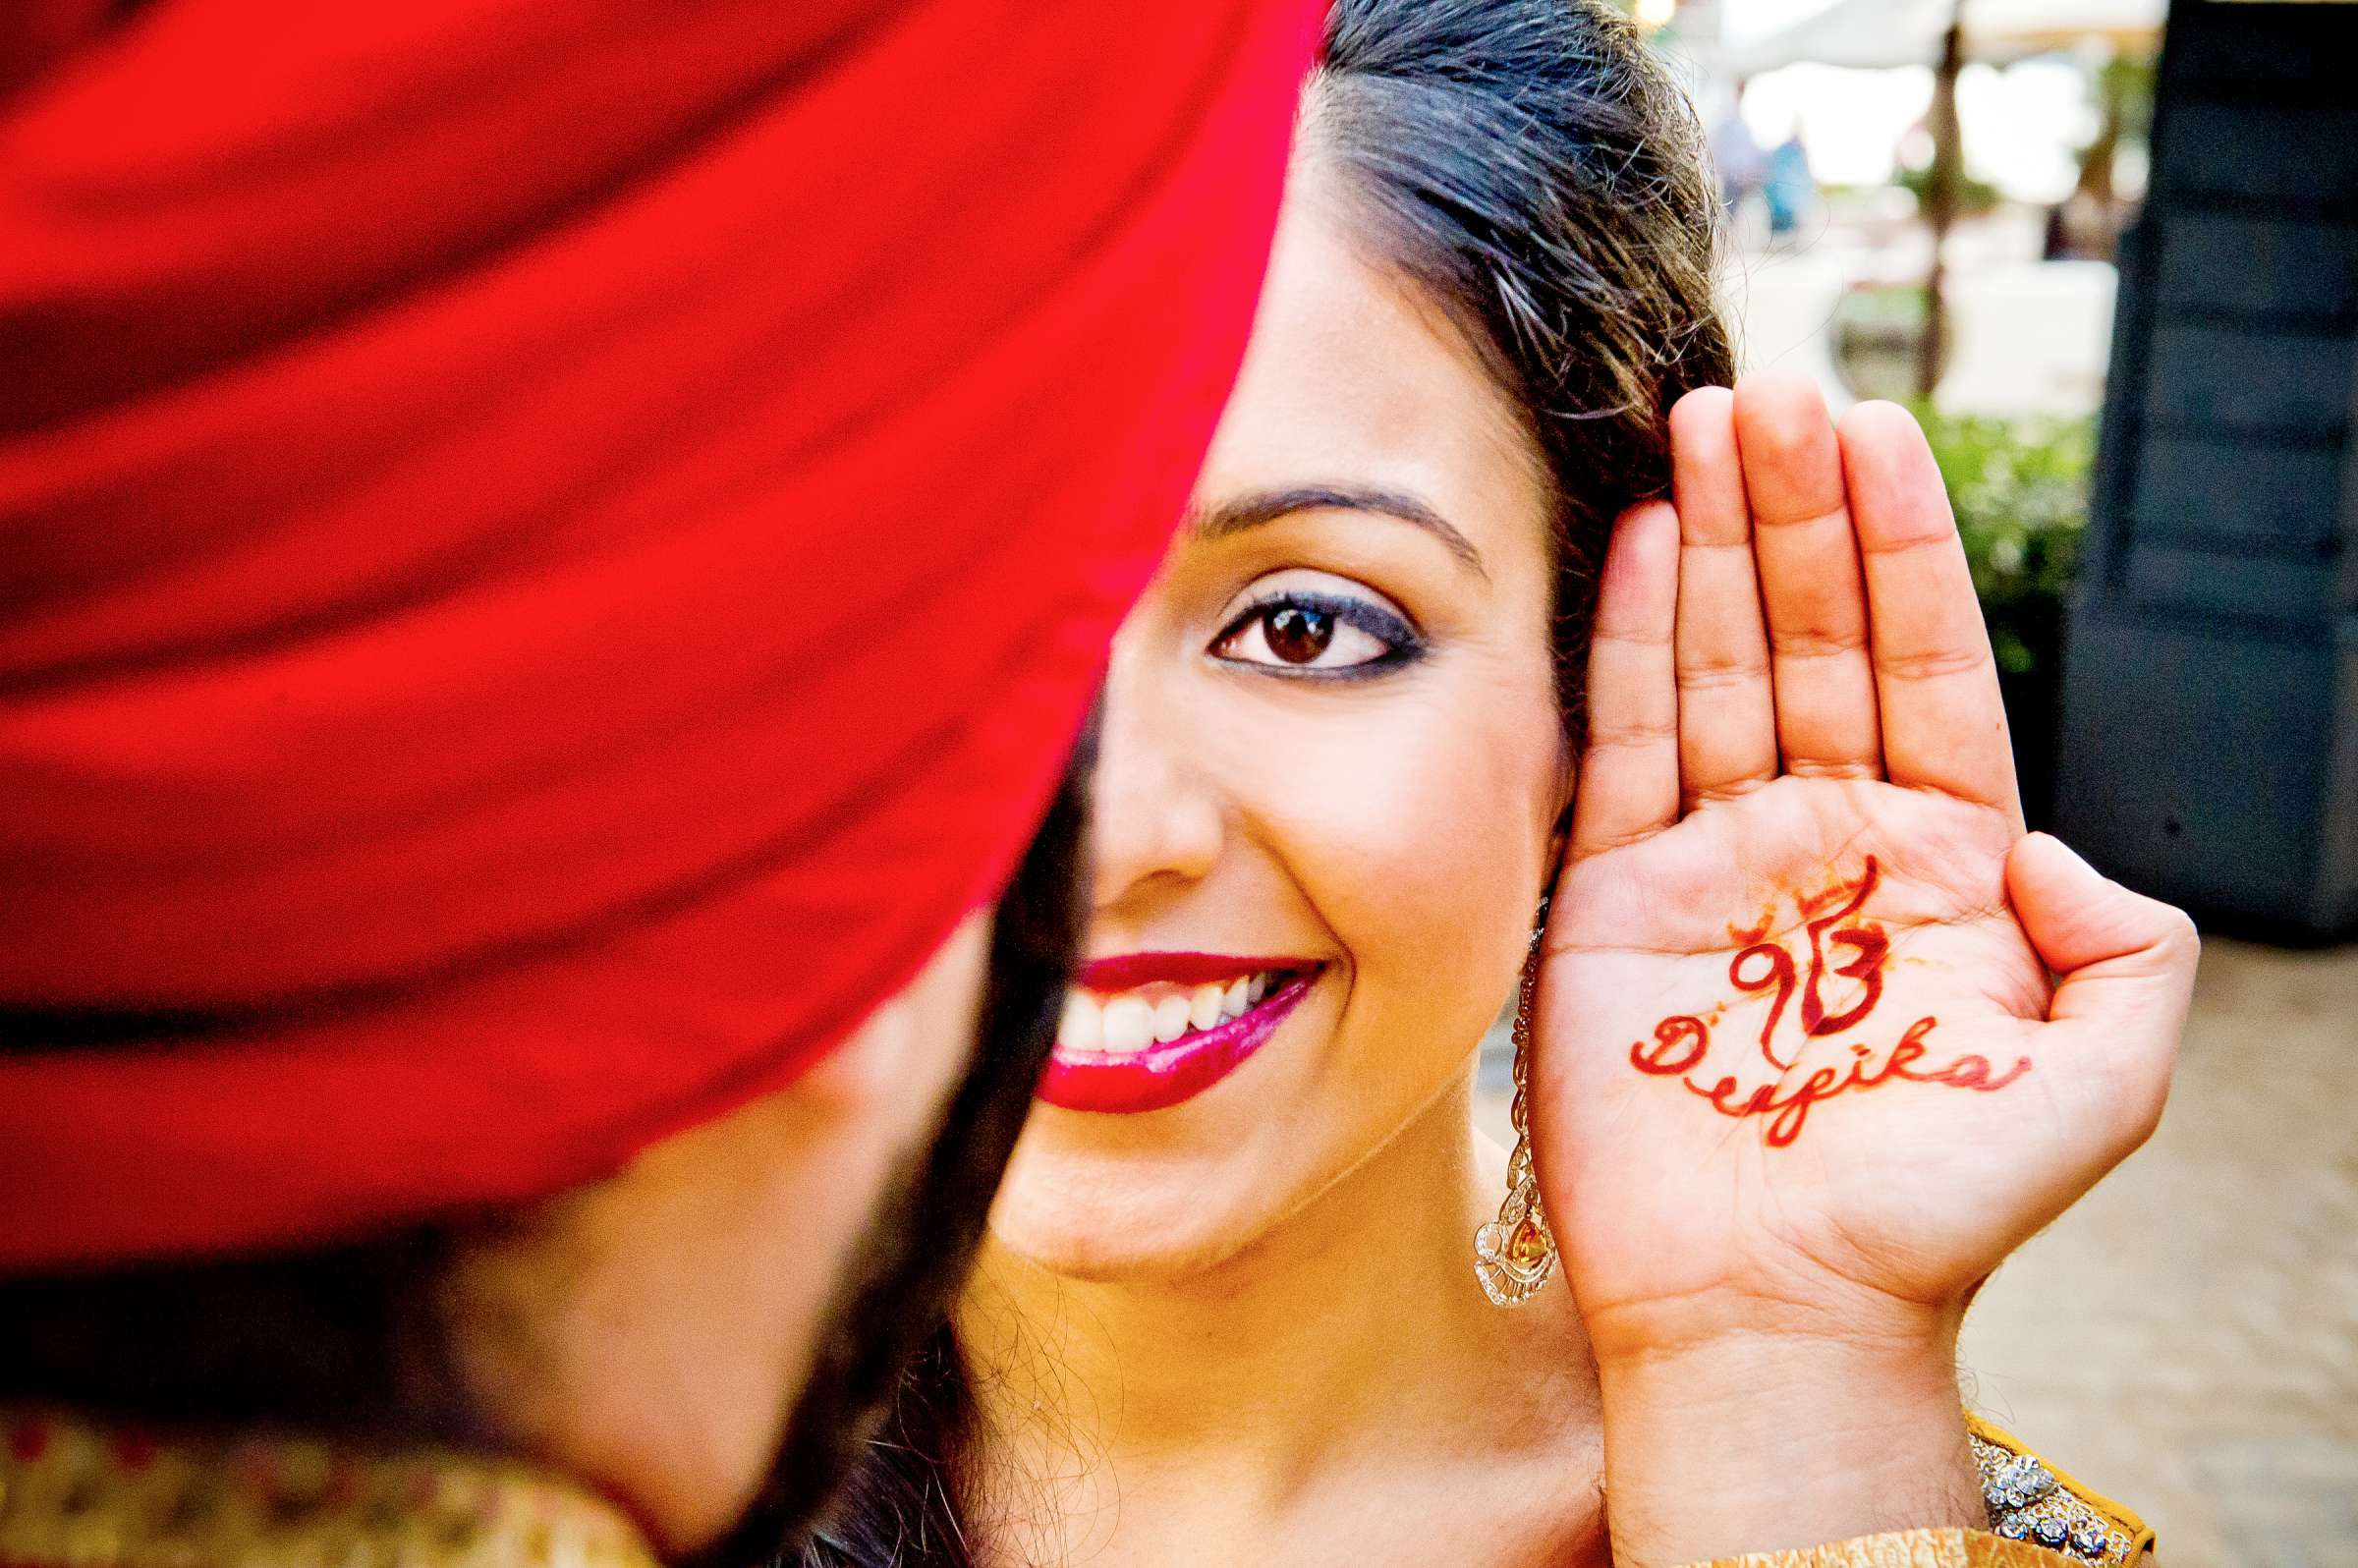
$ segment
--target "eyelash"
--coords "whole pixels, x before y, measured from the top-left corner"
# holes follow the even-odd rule
[[[1214,658],[1287,680],[1351,681],[1376,678],[1420,660],[1428,649],[1425,638],[1401,616],[1362,598],[1286,588],[1253,600],[1211,641]],[[1359,664],[1329,669],[1292,667],[1227,657],[1215,651],[1261,618],[1289,607],[1325,615],[1387,644],[1386,652]]]

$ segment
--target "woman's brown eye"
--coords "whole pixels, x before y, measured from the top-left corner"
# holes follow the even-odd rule
[[[1369,596],[1335,597],[1331,602],[1297,590],[1247,605],[1206,651],[1225,664],[1255,667],[1269,675],[1298,676],[1370,677],[1422,658],[1425,640],[1394,609]]]
[[[1291,664],[1312,664],[1326,650],[1334,636],[1334,617],[1324,612],[1297,605],[1285,605],[1268,612],[1264,619],[1264,637],[1269,649],[1278,659]]]

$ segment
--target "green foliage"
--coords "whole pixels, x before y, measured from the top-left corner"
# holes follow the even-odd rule
[[[2094,419],[2022,420],[1947,416],[1920,407],[1915,412],[1926,429],[1951,500],[2000,669],[2010,675],[2057,675],[2064,599],[2080,558],[2087,519],[2088,489],[2097,432]]]
[[[1993,183],[1961,173],[1958,188],[1958,211],[1962,214],[1980,214],[1994,211],[2002,199],[2002,194]],[[1924,167],[1902,167],[1895,172],[1893,183],[1910,192],[1916,198],[1920,212],[1930,210],[1932,175],[1929,165]]]
[[[2155,61],[2117,55],[2106,60],[2097,73],[2096,91],[2100,100],[2115,104],[2123,137],[2142,140],[2150,138],[2158,74]]]

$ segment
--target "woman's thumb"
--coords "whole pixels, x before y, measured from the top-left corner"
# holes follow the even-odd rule
[[[2011,851],[2005,869],[2008,891],[2025,931],[2049,970],[2066,979],[2097,966],[2119,966],[2176,976],[2190,982],[2200,944],[2193,924],[2181,911],[2110,881],[2059,840],[2043,832],[2026,835]]]
[[[2019,841],[2005,865],[2008,891],[2024,931],[2059,981],[2049,1006],[2049,1021],[2071,1027],[2093,1049],[2113,1057],[2122,1090],[2138,1083],[2152,1088],[2151,1115],[2157,1119],[2190,998],[2201,944],[2193,923],[2183,912],[2110,881],[2054,837],[2035,832]]]

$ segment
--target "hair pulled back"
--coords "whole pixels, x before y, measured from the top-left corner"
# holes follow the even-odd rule
[[[1521,412],[1550,482],[1555,574],[1555,663],[1567,733],[1575,738],[1600,567],[1613,519],[1630,504],[1668,491],[1668,409],[1687,390],[1732,378],[1730,342],[1712,300],[1717,204],[1692,106],[1621,15],[1601,0],[1337,0],[1330,10],[1320,59],[1307,85],[1297,154],[1337,174],[1347,215],[1371,260],[1399,274],[1446,314]],[[945,1325],[902,1378],[894,1405],[816,1538],[800,1551],[801,1568],[966,1568],[973,1562],[959,1505],[971,1493],[972,1383],[958,1346]]]
[[[1302,152],[1334,168],[1369,257],[1411,281],[1453,321],[1523,415],[1553,487],[1557,683],[1575,735],[1599,571],[1613,520],[1632,503],[1668,492],[1668,409],[1688,390],[1732,379],[1732,350],[1713,296],[1717,203],[1701,130],[1688,99],[1619,13],[1599,0],[1336,0],[1307,98]]]

